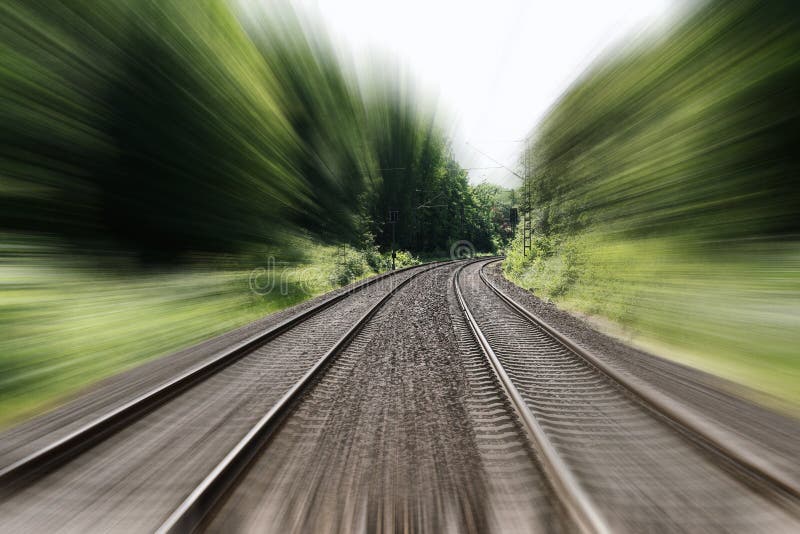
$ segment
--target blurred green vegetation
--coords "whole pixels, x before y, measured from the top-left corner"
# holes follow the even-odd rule
[[[418,255],[446,256],[452,241],[469,239],[488,252],[502,240],[484,216],[488,197],[468,184],[466,173],[456,164],[436,116],[437,109],[390,58],[377,58],[369,71],[358,74],[317,22],[295,11],[289,2],[256,3],[214,0],[197,3],[180,0],[10,0],[0,5],[0,246],[0,424],[40,408],[106,375],[242,324],[316,294],[385,269],[395,248],[399,267],[418,262]],[[323,276],[320,284],[294,283],[287,294],[254,294],[248,285],[249,274],[270,256],[299,277],[313,271]],[[400,211],[393,235],[387,216],[391,209]],[[347,244],[351,252],[340,257],[338,247]]]
[[[247,254],[266,245],[290,245],[293,234],[307,233],[324,242],[391,248],[391,234],[387,219],[390,209],[400,211],[394,238],[402,249],[446,250],[450,242],[467,237],[484,249],[494,246],[464,172],[456,163],[435,117],[436,109],[392,60],[378,62],[367,75],[357,76],[318,24],[280,2],[265,6],[210,0],[199,6],[179,0],[49,1],[4,2],[0,8],[0,93],[4,101],[0,134],[0,229],[53,236],[89,254],[135,254],[144,264],[191,263],[200,254]]]
[[[524,286],[571,309],[609,318],[662,352],[800,405],[800,274],[800,189],[797,184],[799,156],[796,145],[800,128],[800,3],[741,0],[704,2],[667,33],[636,44],[596,64],[573,85],[534,132],[527,147],[533,206],[533,256],[523,259],[521,237],[514,242],[503,268],[509,277]]]
[[[159,355],[165,354],[230,330],[291,305],[376,273],[390,266],[390,255],[377,253],[372,257],[352,249],[341,255],[335,246],[324,246],[304,238],[293,244],[306,250],[302,261],[270,263],[267,255],[251,269],[220,263],[143,271],[99,267],[84,256],[64,252],[55,257],[53,244],[5,236],[0,263],[0,332],[0,427],[47,407],[91,383]],[[407,251],[398,251],[397,267],[418,264],[419,260]],[[264,268],[254,288],[250,286],[252,273]]]

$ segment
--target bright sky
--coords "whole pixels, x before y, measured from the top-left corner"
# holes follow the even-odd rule
[[[356,54],[381,50],[388,51],[407,64],[428,90],[438,97],[439,104],[453,119],[452,144],[460,163],[466,167],[489,167],[498,165],[471,147],[475,147],[509,167],[514,167],[520,143],[575,78],[605,49],[630,35],[644,31],[670,13],[674,0],[300,0],[294,3],[315,5],[333,36]],[[507,186],[517,185],[517,179],[506,169],[470,170],[471,182],[478,183],[485,180]]]

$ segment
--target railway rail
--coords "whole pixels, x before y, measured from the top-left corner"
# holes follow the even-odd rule
[[[544,430],[535,417],[505,370],[468,306],[459,285],[459,276],[463,267],[461,267],[453,278],[454,289],[460,305],[472,332],[495,372],[499,381],[524,425],[530,440],[541,453],[545,469],[557,494],[565,506],[576,525],[585,533],[607,534],[611,531],[602,516],[575,478],[550,441]]]
[[[0,488],[12,489],[44,471],[55,462],[66,460],[96,443],[126,423],[152,410],[187,388],[231,364],[261,345],[277,337],[342,300],[351,294],[404,272],[416,268],[412,266],[379,275],[358,283],[348,291],[336,295],[279,323],[265,331],[259,332],[219,353],[212,358],[188,369],[172,379],[104,414],[65,436],[0,469]]]
[[[257,457],[229,494],[221,493],[212,507],[200,506],[211,518],[203,523],[192,520],[187,525],[215,532],[259,530],[261,524],[280,532],[347,531],[571,532],[568,518],[563,518],[559,503],[553,501],[539,465],[498,388],[471,337],[465,340],[457,316],[454,323],[437,321],[436,317],[448,316],[449,285],[419,278],[418,287],[408,290],[386,314],[370,323],[373,331],[359,338],[358,346],[341,351],[317,381],[303,383],[291,415],[271,433],[271,437],[255,447]],[[441,336],[437,322],[461,344],[457,353],[450,352],[456,345],[443,346],[441,339],[414,335],[433,328]],[[185,510],[180,510],[162,528],[162,532],[186,530],[180,522]],[[439,279],[452,280],[456,266],[437,271]],[[388,326],[397,326],[390,334],[376,334]],[[405,316],[404,324],[397,324],[397,316]]]
[[[433,266],[421,270],[397,284],[378,301],[370,307],[339,339],[278,401],[248,432],[177,508],[157,530],[158,534],[176,533],[192,531],[198,527],[209,512],[224,495],[259,452],[272,433],[290,411],[292,407],[329,363],[346,347],[355,336],[385,303],[400,289],[416,277],[437,266]]]
[[[17,528],[41,511],[41,500],[68,499],[76,481],[89,489],[77,509],[103,500],[95,515],[122,506],[93,485],[94,477],[113,477],[103,484],[115,488],[131,477],[140,493],[167,468],[185,480],[181,485],[138,497],[132,511],[154,502],[149,530],[163,532],[250,530],[243,515],[278,518],[284,531],[323,528],[370,531],[401,530],[526,531],[599,533],[655,531],[792,531],[800,526],[800,496],[793,482],[742,452],[722,444],[678,410],[578,346],[512,298],[486,276],[484,269],[497,258],[443,263],[408,268],[370,279],[252,336],[0,470],[0,514],[17,514]],[[83,519],[64,519],[55,515],[39,525],[69,530],[141,528],[122,519],[100,526]],[[408,321],[387,335],[385,331],[399,316]],[[141,475],[138,467],[152,460],[162,462]],[[281,504],[286,489],[302,493]],[[396,481],[375,480],[374,469]],[[436,283],[449,280],[443,295]],[[26,498],[40,504],[28,509]]]
[[[594,370],[608,380],[617,378],[608,375],[579,349],[542,322],[537,321],[485,277],[483,269],[487,262],[473,262],[458,268],[452,279],[454,292],[471,332],[491,366],[498,381],[520,420],[556,498],[566,511],[572,528],[580,532],[602,534],[623,530],[634,531],[643,527],[669,530],[674,528],[689,529],[699,525],[680,524],[680,519],[657,518],[651,523],[639,516],[632,520],[623,513],[619,514],[609,507],[609,503],[596,500],[596,492],[587,487],[586,480],[576,474],[580,466],[576,467],[574,459],[568,458],[571,451],[563,445],[570,440],[559,439],[554,425],[540,422],[542,411],[535,408],[538,400],[522,394],[494,350],[491,343],[473,314],[461,288],[460,275],[464,269],[480,264],[479,276],[482,283],[507,306],[545,334],[547,341],[540,339],[539,344],[545,346],[543,350],[555,353],[556,358],[583,358],[592,363]],[[212,479],[224,470],[222,464],[208,482],[200,487],[187,501],[162,527],[161,532],[181,531],[199,526],[203,513],[209,509],[208,503],[202,497],[202,493],[214,483]],[[654,423],[659,431],[670,433],[687,449],[697,449],[694,440],[682,434],[686,429],[677,430],[661,423]],[[311,380],[302,380],[292,393],[292,397],[300,397],[304,388],[313,387]],[[258,454],[267,439],[253,440],[253,452],[247,456],[249,462]],[[790,525],[797,519],[788,513],[772,526],[779,528]],[[727,484],[737,485],[738,480],[729,481],[726,477],[728,465],[715,475],[721,477],[720,486]],[[581,446],[591,439],[598,429],[590,429],[579,438]],[[709,509],[712,521],[727,521],[717,510]],[[568,378],[585,386],[588,378],[579,372],[577,378]],[[746,494],[751,488],[743,483],[735,488]],[[649,411],[657,408],[636,404],[637,408]],[[751,504],[766,504],[758,495]],[[710,459],[700,451],[697,457],[703,461]],[[219,502],[224,491],[220,491],[212,501]],[[726,530],[730,524],[710,525]],[[568,408],[566,418],[574,417],[575,413]],[[619,393],[628,401],[627,392],[620,389]],[[650,470],[644,469],[647,476],[658,475]],[[653,413],[654,419],[659,420],[664,414]],[[603,397],[594,391],[594,402]],[[660,507],[656,505],[649,509],[655,512]],[[770,514],[777,517],[776,510],[770,510]],[[588,381],[596,381],[598,377],[592,376]],[[684,491],[679,487],[674,487],[677,492]],[[629,470],[626,475],[636,474]],[[232,484],[226,482],[226,489]],[[637,432],[634,424],[633,433]]]
[[[51,501],[68,500],[84,491],[73,486],[75,479],[95,495],[85,498],[97,502],[102,500],[101,486],[115,487],[140,474],[131,457],[141,464],[162,462],[160,466],[151,468],[150,478],[170,464],[163,447],[171,447],[172,464],[177,460],[197,468],[197,456],[212,456],[228,444],[234,432],[246,436],[236,443],[240,445],[254,436],[243,431],[245,421],[261,406],[270,407],[267,415],[259,420],[261,431],[268,429],[284,412],[292,397],[303,387],[298,384],[311,379],[390,296],[415,277],[447,261],[397,270],[367,280],[232,346],[164,383],[106,413],[55,441],[0,469],[0,517],[19,513],[21,518],[14,526],[28,527],[27,520],[47,515],[51,508],[41,498]],[[227,475],[249,449],[243,446],[241,451],[229,453],[219,465],[227,463],[222,475]],[[174,434],[176,425],[186,425],[186,441],[195,440],[193,445],[180,445],[174,437],[157,439],[151,436]],[[80,531],[82,519],[74,524],[54,516],[45,525]],[[191,522],[198,506],[192,506],[174,526],[182,528]],[[207,504],[209,491],[216,490],[222,478],[218,472],[214,483],[201,494]],[[87,474],[113,479],[94,484]],[[216,414],[218,406],[230,410],[225,416]],[[208,435],[205,426],[215,429],[214,435]],[[144,436],[139,451],[134,444]],[[88,501],[73,506],[89,508]],[[92,460],[85,454],[91,448]],[[258,403],[248,400],[257,395]],[[217,418],[205,421],[211,414]],[[208,441],[207,451],[201,448]],[[126,460],[133,466],[125,468]]]
[[[577,345],[530,312],[487,278],[484,269],[491,261],[460,268],[453,284],[472,331],[512,402],[544,464],[553,487],[581,531],[595,533],[620,531],[689,530],[749,531],[755,528],[789,532],[799,526],[797,487],[792,482],[767,467],[759,460],[719,442],[679,409],[638,385]],[[460,279],[464,270],[471,270],[472,294],[466,297]]]
[[[746,474],[769,485],[777,494],[784,494],[794,500],[800,500],[800,484],[758,457],[727,442],[714,432],[713,428],[703,424],[690,412],[684,409],[661,394],[644,386],[633,377],[618,371],[590,352],[582,348],[524,307],[487,278],[485,272],[486,262],[480,269],[480,278],[491,290],[515,311],[569,350],[580,357],[645,403],[654,411],[664,416],[677,425],[685,432],[689,433],[700,443],[715,450],[728,461],[735,464]]]

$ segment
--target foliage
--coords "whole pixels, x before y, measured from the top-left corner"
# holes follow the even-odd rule
[[[400,247],[427,251],[473,233],[489,247],[464,171],[456,164],[430,109],[412,83],[377,70],[360,83],[350,66],[335,53],[323,30],[279,3],[269,8],[241,5],[234,10],[225,0],[209,0],[202,8],[179,0],[117,0],[103,3],[54,0],[50,2],[8,2],[0,6],[0,60],[0,93],[5,101],[0,132],[0,230],[50,235],[91,254],[108,252],[134,254],[147,263],[177,262],[208,254],[244,254],[264,246],[288,245],[293,235],[307,232],[326,242],[348,242],[359,247],[363,232],[372,232],[383,252],[392,246],[386,218],[389,210],[401,210],[395,238]]]
[[[800,167],[795,143],[800,132],[800,113],[796,105],[800,94],[800,8],[796,3],[743,0],[732,2],[709,2],[663,40],[644,43],[613,60],[594,67],[567,93],[538,128],[530,147],[538,232],[573,232],[601,226],[626,238],[681,234],[709,240],[796,235],[800,230],[800,192],[794,179]]]
[[[389,209],[400,209],[395,245],[398,267],[416,264],[418,250],[446,251],[452,241],[466,237],[491,248],[493,228],[483,225],[480,205],[463,171],[455,162],[432,109],[409,80],[378,70],[359,77],[318,25],[294,12],[289,2],[150,0],[12,0],[0,3],[0,319],[0,406],[6,420],[123,368],[202,339],[337,286],[388,268],[392,243],[386,219]],[[253,295],[247,283],[249,273],[270,255],[280,258],[288,276],[285,294]],[[362,251],[339,262],[336,245],[344,243]]]
[[[494,252],[499,248],[504,247],[513,236],[513,230],[510,224],[510,212],[512,205],[512,199],[509,191],[493,184],[483,183],[471,188],[472,200],[469,213],[472,224],[470,231],[471,240],[477,249]]]
[[[15,242],[6,237],[0,258],[0,286],[3,298],[0,302],[0,414],[0,427],[47,407],[95,381],[148,360],[232,329],[336,287],[337,259],[335,247],[318,245],[306,240],[295,245],[306,248],[306,261],[279,261],[271,268],[266,256],[247,268],[202,266],[152,270],[145,273],[121,268],[110,270],[98,267],[91,259],[62,252],[54,257],[51,243]],[[264,276],[276,280],[270,291],[253,292],[248,282],[255,267],[268,269]],[[357,278],[372,274],[372,270],[364,270]]]
[[[652,39],[592,67],[556,105],[531,137],[529,152],[534,225],[533,256],[522,258],[520,237],[514,242],[504,267],[507,276],[540,295],[577,310],[609,318],[647,340],[668,345],[659,349],[683,360],[794,401],[800,401],[793,385],[800,376],[797,354],[800,300],[798,249],[800,190],[797,186],[798,152],[794,146],[800,126],[797,104],[800,88],[800,10],[793,2],[706,2],[665,36]]]
[[[396,268],[410,267],[411,266],[419,265],[422,262],[410,252],[402,250],[398,250],[396,253],[395,264]]]

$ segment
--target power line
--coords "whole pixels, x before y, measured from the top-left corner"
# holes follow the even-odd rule
[[[480,170],[495,169],[506,168],[503,166],[491,166],[487,167],[478,167],[464,168],[462,169],[468,171],[473,170]]]
[[[494,158],[490,156],[473,145],[467,141],[465,143],[481,154],[496,163],[510,172],[519,178],[524,180],[524,178],[515,171]]]

